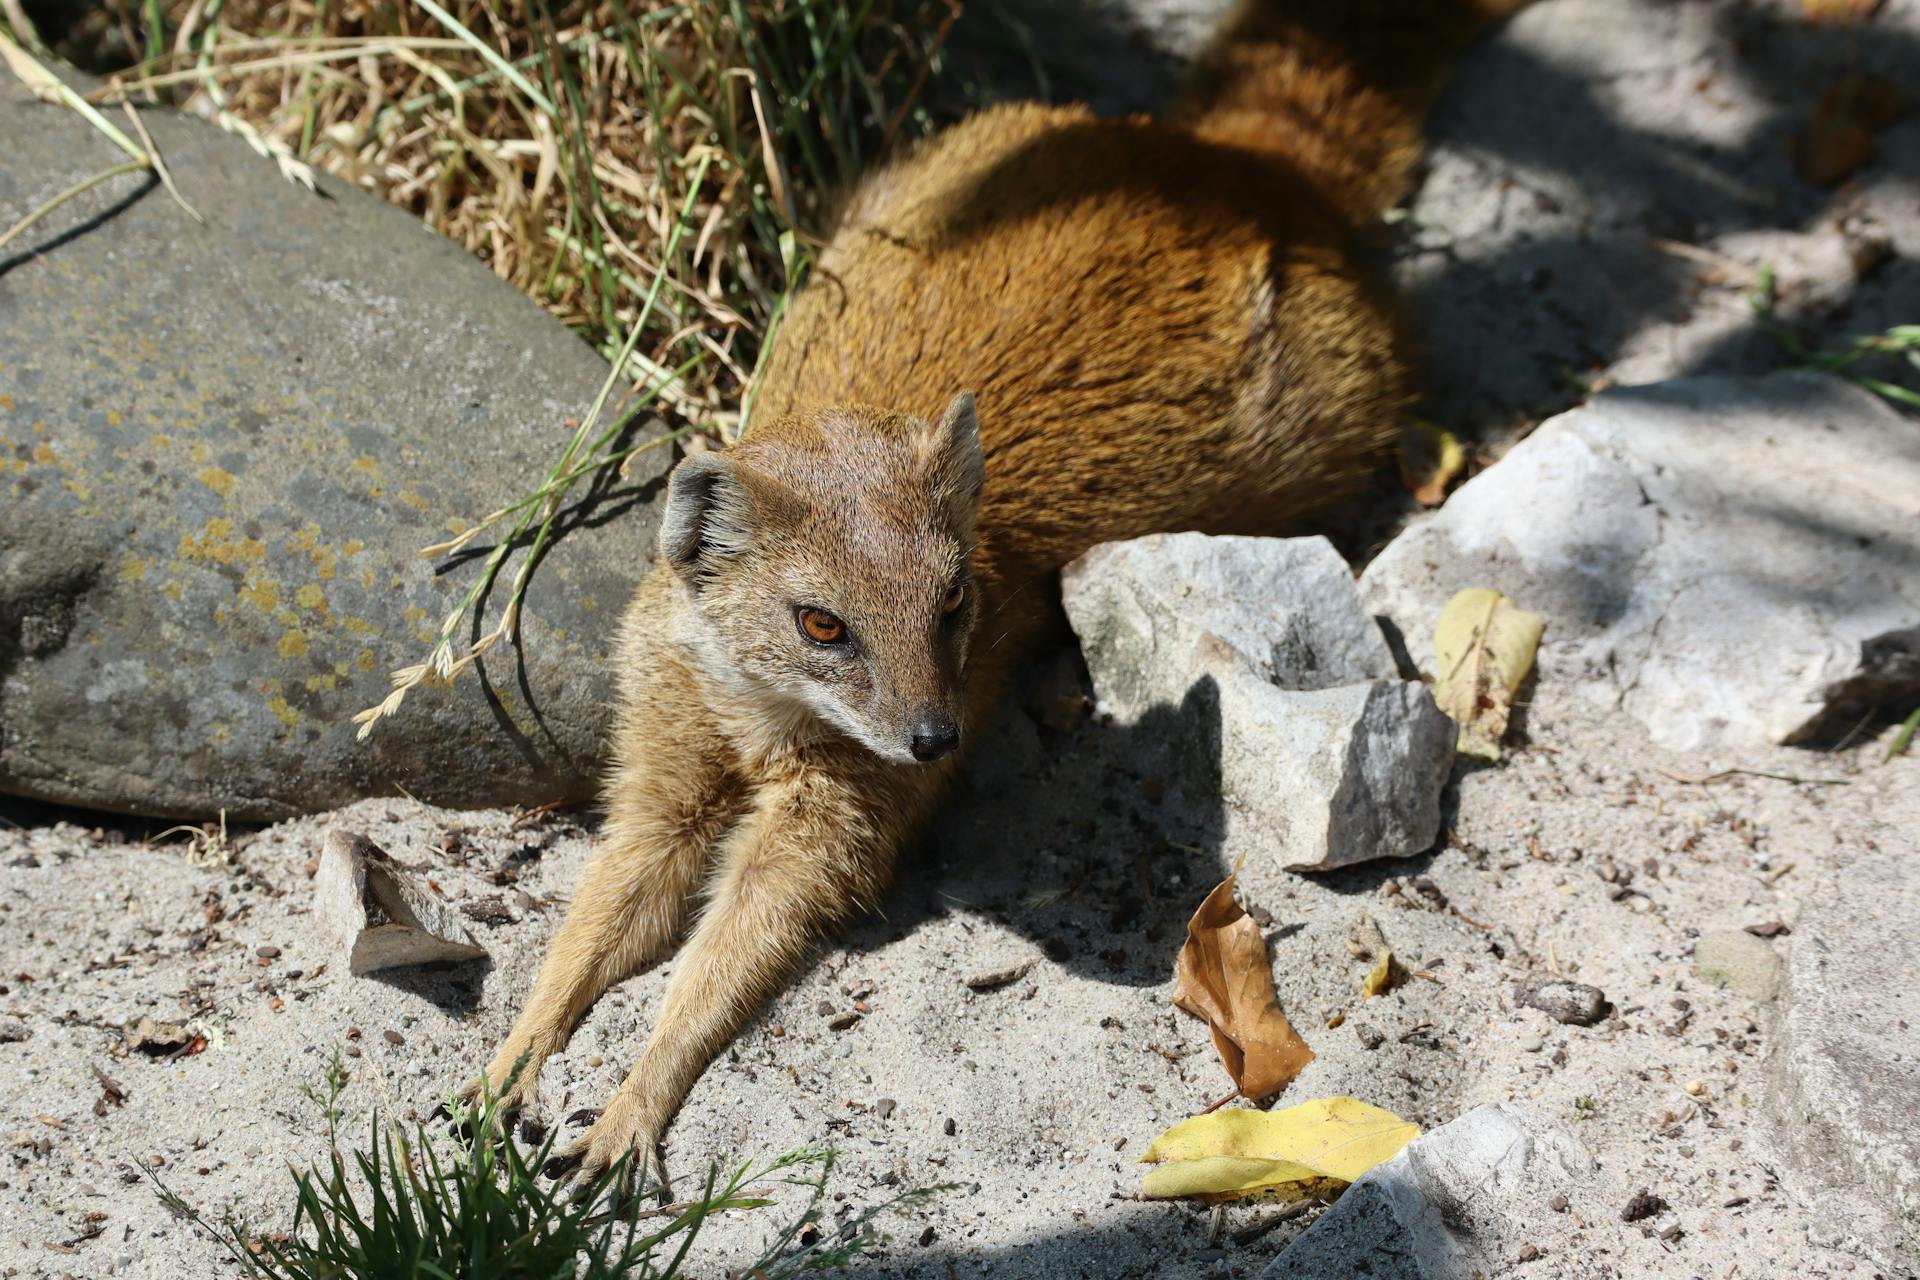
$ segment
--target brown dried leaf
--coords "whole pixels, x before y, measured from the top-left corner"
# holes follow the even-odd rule
[[[1178,959],[1174,1005],[1208,1022],[1217,1052],[1241,1095],[1257,1101],[1282,1091],[1315,1056],[1292,1027],[1278,1005],[1267,948],[1259,928],[1234,900],[1235,875],[1230,875],[1210,893],[1190,920],[1187,937]]]
[[[1439,506],[1444,499],[1449,485],[1463,472],[1467,459],[1466,447],[1452,433],[1430,423],[1416,421],[1403,428],[1398,451],[1398,463],[1402,482],[1418,503],[1427,507]]]
[[[1816,23],[1843,23],[1863,22],[1871,19],[1883,5],[1884,0],[1802,0],[1804,14],[1809,21]]]
[[[1839,79],[1822,94],[1806,127],[1791,138],[1791,153],[1797,171],[1806,182],[1824,186],[1838,184],[1875,158],[1874,134],[1903,116],[1907,105],[1905,96],[1894,82],[1873,74],[1854,74]]]

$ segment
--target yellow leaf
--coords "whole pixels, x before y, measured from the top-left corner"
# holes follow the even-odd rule
[[[1441,504],[1451,481],[1465,468],[1467,451],[1457,437],[1442,428],[1426,422],[1414,422],[1403,428],[1398,453],[1399,469],[1404,485],[1421,505],[1431,507]]]
[[[1155,1140],[1142,1159],[1159,1166],[1145,1174],[1143,1195],[1150,1198],[1200,1196],[1212,1201],[1248,1198],[1295,1200],[1339,1191],[1375,1165],[1394,1156],[1420,1132],[1417,1126],[1391,1113],[1349,1097],[1331,1097],[1272,1112],[1240,1108],[1196,1116],[1176,1124]]]
[[[1442,611],[1435,628],[1436,702],[1459,726],[1458,751],[1493,761],[1501,758],[1500,742],[1506,730],[1514,695],[1532,666],[1544,625],[1540,616],[1517,608],[1496,590],[1467,588],[1455,594]]]
[[[1381,953],[1379,960],[1363,982],[1363,999],[1369,999],[1390,990],[1396,983],[1403,972],[1394,959],[1391,950],[1386,950]]]

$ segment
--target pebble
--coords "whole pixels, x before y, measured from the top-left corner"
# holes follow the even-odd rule
[[[891,1098],[882,1098],[875,1104],[875,1111],[883,1121],[891,1118],[898,1106],[897,1101]]]
[[[1691,1096],[1699,1097],[1707,1093],[1707,1087],[1704,1082],[1696,1079],[1687,1081],[1683,1086],[1684,1091]]]
[[[1550,1210],[1557,1213],[1566,1212],[1569,1206],[1569,1202],[1564,1194],[1556,1193],[1548,1200],[1548,1206]]]
[[[923,1247],[931,1245],[937,1238],[937,1233],[934,1227],[929,1225],[922,1232],[919,1237],[919,1244]]]
[[[969,973],[963,979],[966,986],[977,991],[990,990],[1010,984],[1025,976],[1035,965],[1032,959],[1012,966]]]
[[[281,954],[281,950],[278,946],[270,945],[264,945],[257,948],[255,955],[263,961],[269,961],[276,958]]]
[[[1517,1253],[1517,1261],[1523,1263],[1534,1261],[1540,1256],[1540,1250],[1530,1242],[1523,1242]]]
[[[1545,1040],[1543,1036],[1537,1033],[1529,1033],[1521,1038],[1520,1047],[1524,1052],[1533,1053],[1539,1052],[1544,1048]]]
[[[949,1117],[944,1120],[943,1127],[943,1133],[950,1137],[955,1135],[957,1128],[955,1120]]]
[[[406,1039],[399,1031],[388,1029],[382,1032],[383,1039],[388,1043],[396,1047],[406,1045]]]
[[[857,1012],[850,1011],[839,1014],[829,1019],[827,1026],[831,1029],[837,1031],[842,1031],[852,1027],[860,1021],[862,1015]]]
[[[1596,987],[1563,979],[1550,979],[1521,990],[1521,1000],[1523,1004],[1546,1013],[1557,1021],[1569,1025],[1590,1026],[1598,1022],[1606,1015],[1608,1004],[1605,994]]]
[[[1623,1222],[1634,1222],[1666,1212],[1670,1206],[1663,1198],[1650,1192],[1648,1188],[1641,1188],[1631,1198],[1620,1214]]]
[[[413,1059],[408,1062],[405,1069],[408,1075],[420,1077],[425,1075],[427,1070],[426,1065],[418,1059]]]

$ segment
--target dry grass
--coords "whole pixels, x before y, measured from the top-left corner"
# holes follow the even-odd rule
[[[118,94],[158,97],[217,120],[295,173],[310,164],[402,206],[462,245],[610,354],[640,318],[641,301],[657,277],[664,283],[626,372],[648,382],[698,356],[694,366],[659,392],[668,406],[732,434],[761,344],[820,230],[834,194],[901,137],[922,127],[911,108],[958,9],[957,0],[695,0],[669,5],[609,0],[194,0],[119,0],[106,13],[126,29],[126,44],[157,54],[122,78]],[[690,207],[694,231],[665,252],[681,207]]]

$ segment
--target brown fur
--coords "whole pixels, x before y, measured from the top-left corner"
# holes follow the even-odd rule
[[[956,717],[962,740],[974,737],[1046,612],[1052,574],[1092,544],[1160,531],[1272,532],[1294,527],[1361,476],[1396,429],[1411,399],[1388,305],[1350,261],[1353,234],[1402,194],[1418,154],[1418,120],[1446,59],[1488,18],[1525,0],[1247,3],[1200,62],[1193,90],[1170,121],[1097,119],[1079,108],[1002,107],[967,120],[865,181],[776,340],[749,433],[723,455],[695,456],[674,473],[658,564],[627,613],[618,659],[623,683],[606,833],[524,1011],[484,1077],[497,1090],[526,1056],[511,1102],[530,1097],[538,1068],[606,987],[659,958],[692,926],[645,1053],[575,1153],[587,1174],[655,1141],[703,1067],[824,930],[878,901],[898,849],[939,799],[953,763],[912,764],[914,727]],[[855,642],[831,649],[808,643],[792,622],[800,606],[842,617]],[[965,588],[952,614],[941,605],[956,583]],[[969,387],[938,421],[920,419]]]

